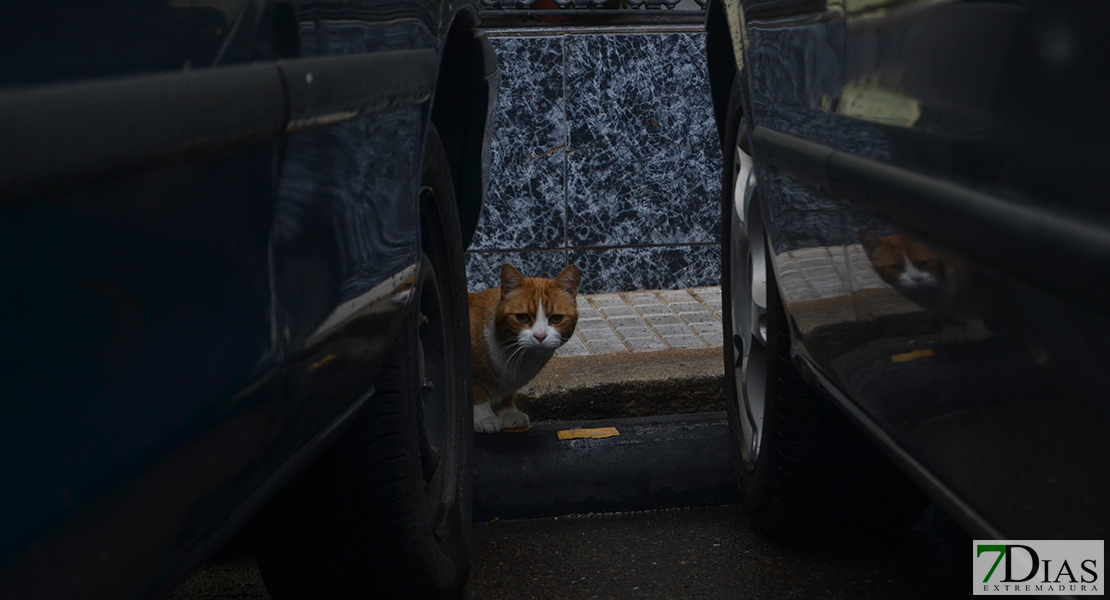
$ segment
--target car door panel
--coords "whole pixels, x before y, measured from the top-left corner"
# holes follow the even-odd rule
[[[1084,347],[1091,332],[1106,333],[1104,288],[1084,274],[1104,270],[1105,228],[1056,210],[1082,208],[1079,189],[1103,178],[1104,170],[1077,177],[1053,158],[1031,161],[1029,156],[1048,139],[1064,133],[1080,151],[1088,135],[1078,131],[1046,133],[1042,120],[1022,118],[1010,107],[1021,104],[1052,68],[1016,49],[1046,44],[1036,39],[1035,13],[1051,23],[1042,3],[955,3],[914,7],[848,25],[848,72],[876,98],[889,91],[886,101],[904,121],[883,123],[894,152],[884,161],[904,171],[869,165],[850,150],[829,160],[830,179],[843,181],[839,195],[850,203],[849,214],[881,215],[887,234],[903,234],[934,251],[944,275],[933,298],[910,297],[920,308],[915,331],[893,329],[880,319],[861,317],[863,343],[847,392],[976,511],[991,516],[993,526],[1010,537],[1087,537],[1107,531],[1108,522],[1091,511],[1110,491],[1105,471],[1089,467],[1110,460],[1110,449],[1092,423],[1105,422],[1105,388],[1096,357],[1107,358],[1100,344]],[[881,300],[857,290],[860,313],[875,313]],[[1059,184],[1052,192],[1029,183],[1048,171]],[[1098,61],[1081,53],[1073,61],[1090,65]],[[1022,83],[1013,77],[1021,56]],[[1051,94],[1069,104],[1072,100],[1056,89]],[[1087,123],[1101,129],[1104,118]]]
[[[272,147],[263,146],[232,157],[184,164],[9,208],[3,213],[4,281],[13,294],[5,301],[4,396],[7,400],[2,441],[6,475],[22,482],[3,498],[3,560],[8,565],[20,558],[22,578],[61,572],[81,575],[95,572],[117,585],[146,585],[115,565],[144,564],[153,558],[131,544],[138,539],[163,539],[209,501],[242,463],[272,443],[266,416],[281,396],[273,377],[280,359],[272,353],[267,248],[272,206],[268,195],[273,163]],[[205,452],[218,462],[210,468],[175,473],[177,480],[162,476],[185,453]],[[129,509],[139,516],[115,531],[88,530],[97,515],[123,519]],[[232,439],[215,426],[225,421],[261,419],[257,427],[247,427]],[[27,541],[45,529],[57,533],[29,550]],[[68,578],[44,577],[54,585],[73,585]],[[18,582],[3,581],[3,589],[18,589]],[[188,486],[190,495],[176,494],[177,485]]]
[[[874,2],[857,10],[846,9],[783,32],[782,25],[749,24],[749,73],[755,126],[754,153],[771,169],[836,199],[856,320],[853,345],[820,368],[890,439],[978,513],[992,515],[995,530],[1015,537],[1088,536],[1107,530],[1107,520],[1067,509],[1092,509],[1110,493],[1104,468],[1110,453],[1095,424],[1106,420],[1105,344],[1096,342],[1107,334],[1106,285],[1089,274],[1106,272],[1105,210],[1094,210],[1095,197],[1105,197],[1104,169],[1092,168],[1091,157],[1101,155],[1092,132],[1104,130],[1106,117],[1083,112],[1091,96],[1104,97],[1090,87],[1105,56],[1075,16],[1095,12],[1069,3],[1053,10],[1043,3],[916,3],[886,10]],[[931,298],[880,278],[863,239],[865,231],[879,237],[904,236],[933,254],[945,281]],[[1027,87],[1018,86],[1017,63],[1022,61]],[[1031,106],[1042,107],[1045,118],[1033,118]],[[1058,81],[1059,90],[1045,90],[1045,81]],[[1061,155],[1042,157],[1049,147]],[[823,78],[806,74],[824,68]]]
[[[34,94],[58,92],[72,102],[34,122],[46,133],[28,153],[14,146],[23,133],[0,145],[10,170],[2,179],[3,276],[13,294],[4,301],[5,418],[1,420],[5,475],[22,484],[0,496],[0,589],[51,597],[141,597],[165,585],[172,572],[203,558],[307,460],[366,397],[411,296],[419,250],[418,198],[424,135],[437,73],[436,43],[442,5],[332,3],[320,18],[319,4],[305,2],[298,17],[249,31],[253,16],[227,19],[236,52],[257,52],[258,63],[182,71],[180,62],[119,66],[109,56],[83,72],[91,82],[5,87],[0,96],[25,99],[29,111],[46,106]],[[246,94],[205,94],[227,88],[216,79],[245,70],[266,75],[246,79],[276,110]],[[113,87],[182,81],[189,96],[167,94],[165,86],[152,86],[150,95],[112,93]],[[242,129],[248,111],[229,110],[220,100],[258,110],[262,127]],[[111,128],[121,114],[150,116],[125,134]],[[99,86],[103,102],[81,104],[71,91]],[[8,112],[0,129],[19,133],[28,123]],[[282,24],[298,28],[296,44],[274,33]],[[274,62],[278,47],[302,54]],[[42,170],[27,170],[26,156],[41,158]],[[398,18],[382,25],[383,11]]]
[[[759,193],[781,297],[790,315],[797,348],[833,381],[841,380],[834,368],[835,360],[855,344],[855,312],[848,283],[843,228],[843,207],[834,199],[772,163],[771,149],[754,136],[751,142]],[[792,3],[791,8],[797,11],[788,19],[764,20],[759,11],[746,13],[749,19],[747,33],[747,114],[753,127],[778,130],[821,137],[839,132],[830,116],[822,122],[807,120],[816,99],[839,85],[841,69],[826,48],[843,44],[842,30],[837,22],[823,17],[823,13],[804,13],[814,7],[804,3]],[[773,15],[781,15],[785,5],[777,7]]]

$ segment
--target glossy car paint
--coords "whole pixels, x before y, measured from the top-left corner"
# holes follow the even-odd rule
[[[741,66],[746,113],[755,130],[753,152],[781,293],[794,325],[796,351],[821,383],[974,531],[1012,538],[1103,538],[1110,527],[1104,508],[1110,498],[1110,445],[1102,432],[1109,420],[1107,287],[1100,274],[1110,229],[1104,204],[1110,190],[1107,147],[1110,131],[1107,38],[1100,31],[1110,15],[1100,2],[727,2],[710,9],[710,64]],[[932,301],[898,292],[877,277],[861,243],[861,228],[882,235],[909,234],[936,253],[954,273],[948,287],[959,297]],[[823,279],[842,282],[816,291],[805,283]],[[715,90],[732,72],[717,67]]]
[[[328,79],[298,69],[296,59],[344,55],[413,56],[399,51],[430,50],[440,56],[448,43],[480,49],[470,34],[477,15],[468,2],[160,2],[76,6],[21,2],[11,8],[20,19],[5,19],[0,93],[36,92],[76,81],[104,81],[293,59],[283,69],[290,90],[305,89],[306,116],[263,144],[248,139],[150,166],[139,161],[61,184],[7,187],[0,210],[0,276],[5,280],[0,327],[4,332],[0,458],[6,483],[0,495],[0,597],[142,598],[165,589],[211,552],[341,429],[345,417],[372,398],[372,382],[409,301],[419,262],[418,190],[425,129],[435,113],[434,97],[397,101],[369,112],[311,111]],[[484,121],[497,97],[496,63],[487,58],[468,72],[440,76],[439,81],[478,92],[472,120],[440,119],[458,154],[478,152],[457,175],[470,181],[466,203],[480,202],[489,148]],[[122,120],[119,135],[143,137]],[[21,172],[14,153],[5,174]],[[213,120],[227,115],[211,105]],[[294,93],[289,115],[300,110]],[[449,31],[466,39],[447,41]]]

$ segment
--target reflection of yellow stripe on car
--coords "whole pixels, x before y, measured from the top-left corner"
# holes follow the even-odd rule
[[[903,363],[912,361],[921,358],[935,356],[935,351],[931,349],[923,349],[921,350],[913,351],[905,353],[893,355],[891,357],[891,361],[895,363]]]

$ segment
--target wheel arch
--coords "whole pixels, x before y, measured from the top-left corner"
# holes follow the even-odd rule
[[[500,78],[497,60],[491,45],[483,32],[477,29],[478,15],[468,6],[454,15],[443,46],[431,112],[431,121],[437,128],[450,166],[463,238],[464,248],[468,246],[476,230],[487,186],[490,146],[489,127],[495,110]]]
[[[718,137],[722,144],[726,143],[728,134],[726,127],[729,99],[734,79],[740,71],[735,51],[741,45],[733,43],[730,24],[725,9],[725,2],[739,2],[739,0],[709,0],[707,9],[706,32],[706,52],[711,98],[717,127]]]

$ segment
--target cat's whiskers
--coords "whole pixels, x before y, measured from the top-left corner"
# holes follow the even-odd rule
[[[519,374],[519,370],[526,355],[527,347],[520,340],[514,340],[510,348],[515,348],[506,361],[506,371],[512,374],[514,378]],[[517,359],[514,366],[513,359]]]

